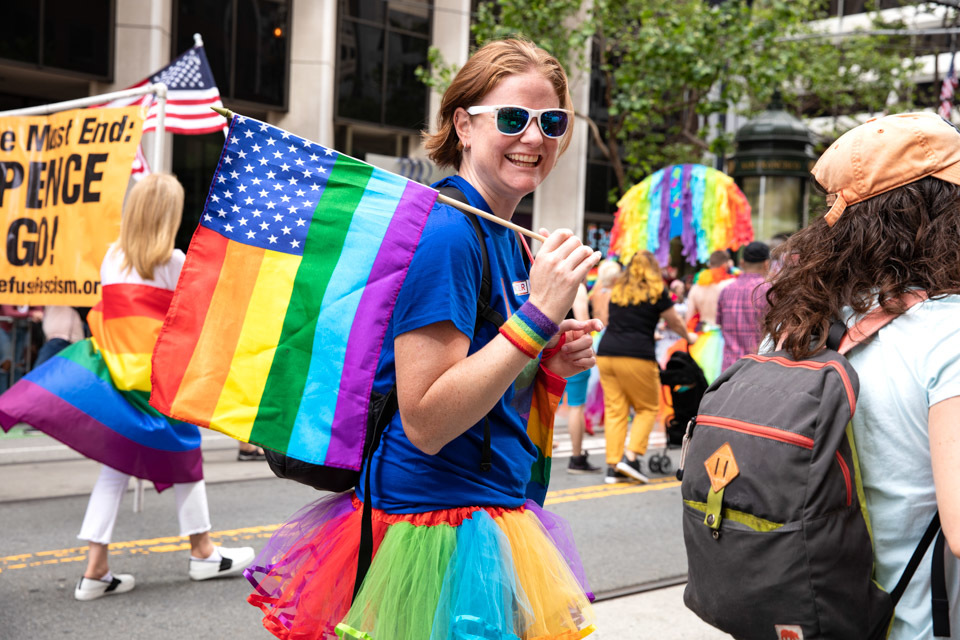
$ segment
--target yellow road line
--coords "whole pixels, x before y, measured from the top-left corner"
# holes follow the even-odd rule
[[[611,497],[679,487],[680,482],[668,477],[651,480],[650,484],[640,485],[631,483],[603,484],[552,491],[547,494],[545,506],[570,502]],[[83,546],[0,557],[0,573],[6,571],[41,566],[82,561],[86,559],[87,547]],[[167,536],[156,538],[110,543],[110,556],[174,552],[190,550],[188,537]],[[226,539],[247,540],[270,537],[281,525],[273,524],[211,532],[211,538],[218,540]]]
[[[594,491],[577,495],[568,495],[552,497],[549,493],[545,501],[545,506],[590,499],[602,498],[661,490],[678,487],[682,484],[674,479],[666,482],[653,482],[643,485],[629,484],[599,485],[600,488]]]

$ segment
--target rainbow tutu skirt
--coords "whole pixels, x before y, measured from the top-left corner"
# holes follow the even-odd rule
[[[256,590],[247,600],[263,611],[265,628],[282,640],[333,639],[394,640],[570,640],[586,637],[594,631],[594,618],[584,574],[567,523],[530,502],[518,508],[470,507],[413,514],[389,514],[373,509],[374,558],[355,601],[353,595],[361,526],[361,504],[353,493],[329,495],[302,509],[277,530],[246,575]]]

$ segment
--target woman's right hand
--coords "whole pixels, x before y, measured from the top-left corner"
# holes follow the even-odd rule
[[[560,229],[551,233],[544,229],[540,229],[540,234],[546,236],[546,240],[538,252],[530,273],[530,302],[556,323],[560,322],[572,306],[576,296],[579,284],[583,281],[590,269],[600,262],[601,254],[585,245],[569,229]]]

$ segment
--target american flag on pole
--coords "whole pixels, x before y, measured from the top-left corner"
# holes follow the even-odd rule
[[[162,69],[129,88],[141,87],[149,83],[163,82],[168,88],[165,122],[165,131],[176,134],[196,135],[225,130],[224,118],[210,108],[223,106],[220,95],[202,45],[193,47]],[[115,100],[100,106],[115,107],[139,104],[149,106],[148,116],[144,122],[143,132],[155,131],[158,107],[153,93],[142,96]]]
[[[951,120],[952,104],[955,91],[958,85],[954,64],[954,55],[951,60],[948,72],[942,83],[940,95],[940,100],[939,115],[949,121]]]

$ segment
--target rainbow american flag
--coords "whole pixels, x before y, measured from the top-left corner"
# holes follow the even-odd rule
[[[361,468],[369,399],[384,337],[396,299],[437,193],[429,188],[305,140],[273,126],[242,116],[234,116],[198,229],[193,238],[173,301],[154,351],[152,405],[165,414],[313,463],[348,469]]]

